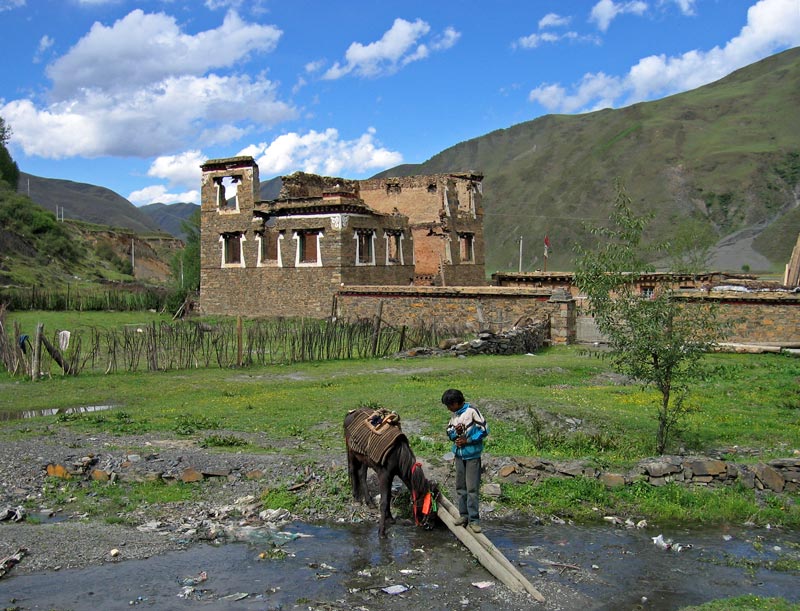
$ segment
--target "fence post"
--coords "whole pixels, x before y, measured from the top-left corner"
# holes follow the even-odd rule
[[[378,306],[378,311],[376,316],[373,334],[373,343],[372,350],[373,356],[377,356],[379,339],[382,318],[383,300],[380,300]]]
[[[37,323],[35,335],[32,360],[31,365],[31,377],[32,381],[36,381],[40,377],[41,365],[40,363],[41,359],[41,343],[44,324],[42,323]]]
[[[237,367],[240,368],[242,367],[243,357],[243,338],[242,317],[237,315],[236,331],[237,335]]]

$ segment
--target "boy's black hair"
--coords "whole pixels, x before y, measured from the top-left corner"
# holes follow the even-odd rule
[[[441,401],[446,407],[454,403],[459,404],[463,404],[465,400],[463,393],[457,389],[448,389],[443,393]]]

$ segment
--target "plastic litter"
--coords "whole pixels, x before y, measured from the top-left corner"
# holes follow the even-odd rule
[[[396,584],[398,585],[393,585],[382,589],[383,592],[391,595],[395,595],[403,593],[409,590],[409,587],[401,584]]]

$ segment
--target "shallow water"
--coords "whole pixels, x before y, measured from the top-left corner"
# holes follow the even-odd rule
[[[0,421],[6,421],[35,418],[45,416],[51,416],[59,414],[78,414],[91,413],[109,410],[113,408],[113,405],[96,405],[92,406],[87,406],[71,408],[57,408],[19,411],[12,411],[0,410]]]
[[[152,609],[352,609],[521,609],[525,608],[599,610],[640,609],[667,611],[717,598],[753,594],[799,600],[798,573],[740,568],[745,561],[751,562],[800,557],[800,533],[738,529],[666,532],[630,530],[613,527],[533,526],[519,522],[485,522],[485,533],[548,599],[544,606],[510,593],[500,584],[481,590],[472,584],[496,580],[478,564],[443,526],[428,532],[401,521],[391,528],[388,539],[379,540],[375,524],[312,526],[298,523],[285,529],[301,538],[277,539],[250,531],[250,542],[218,545],[200,544],[189,549],[142,560],[120,561],[86,569],[24,574],[14,569],[0,581],[0,607],[15,605],[22,609],[119,609],[140,606]],[[658,548],[651,539],[659,534],[689,548],[679,552]],[[394,596],[382,590],[392,585],[408,589]]]

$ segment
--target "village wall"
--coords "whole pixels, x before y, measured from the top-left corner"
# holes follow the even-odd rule
[[[728,334],[725,341],[729,342],[763,344],[800,345],[800,294],[783,291],[782,292],[728,293],[712,293],[702,297],[705,303],[711,302],[716,305],[719,320],[728,327]],[[679,299],[683,300],[689,305],[700,302],[701,297],[689,292],[675,295]]]

